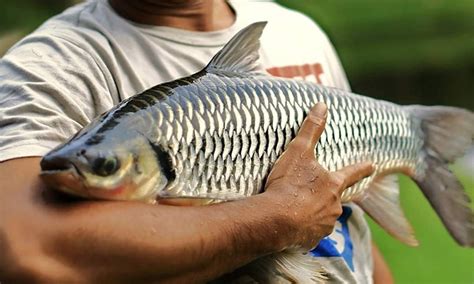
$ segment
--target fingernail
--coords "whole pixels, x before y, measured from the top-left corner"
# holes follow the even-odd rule
[[[326,116],[327,112],[327,108],[325,104],[323,103],[319,103],[313,108],[312,113],[312,115],[319,117],[322,117]]]

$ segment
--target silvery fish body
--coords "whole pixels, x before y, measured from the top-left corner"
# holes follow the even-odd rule
[[[260,36],[266,23],[255,23],[239,32],[210,62],[203,70],[191,76],[156,86],[124,101],[92,122],[69,140],[46,155],[41,162],[42,176],[45,182],[54,188],[87,198],[149,201],[186,198],[195,200],[228,201],[260,193],[273,165],[288,144],[295,136],[309,109],[318,102],[324,102],[329,109],[326,127],[315,150],[316,159],[330,172],[358,162],[371,161],[376,169],[375,173],[345,191],[342,197],[343,202],[354,201],[394,237],[410,245],[418,244],[399,204],[399,190],[394,173],[403,173],[409,176],[418,184],[455,240],[463,246],[474,246],[473,216],[468,197],[457,179],[446,166],[473,145],[474,133],[474,114],[466,110],[448,107],[401,106],[308,82],[272,77],[262,72],[257,63]],[[319,280],[338,272],[324,270],[315,259],[301,251],[278,253],[253,262],[245,271],[269,282],[276,282],[281,280],[306,283]]]
[[[376,164],[378,173],[394,169],[415,172],[423,167],[420,151],[423,145],[423,137],[420,120],[398,105],[361,96],[307,82],[263,76],[241,77],[229,77],[224,74],[202,72],[187,78],[158,86],[142,93],[140,99],[130,101],[125,108],[138,110],[136,127],[140,127],[155,145],[159,145],[170,159],[170,183],[157,194],[161,197],[187,197],[229,200],[256,194],[262,190],[263,183],[273,164],[296,134],[309,109],[320,101],[326,103],[329,109],[327,124],[315,151],[319,162],[330,172],[361,161],[371,161]],[[347,201],[362,192],[371,182],[370,178],[343,192],[343,200]]]

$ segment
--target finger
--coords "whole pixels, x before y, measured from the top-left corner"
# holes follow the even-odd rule
[[[321,135],[324,130],[325,125],[327,116],[327,106],[323,103],[317,103],[310,111],[307,116],[303,122],[297,135],[294,141],[296,145],[302,145],[308,149],[314,149],[315,146]]]
[[[344,181],[343,186],[341,189],[341,192],[345,190],[347,188],[353,185],[362,179],[366,177],[371,175],[374,171],[375,170],[371,162],[365,162],[361,163],[352,165],[345,167],[337,172],[341,177]]]
[[[277,178],[282,176],[287,172],[288,166],[288,162],[294,159],[295,156],[305,155],[305,153],[311,153],[311,157],[314,159],[313,151],[316,144],[324,129],[327,113],[327,106],[323,103],[317,103],[310,111],[301,126],[297,136],[290,143],[287,148],[278,159],[274,165],[269,175],[269,179]]]

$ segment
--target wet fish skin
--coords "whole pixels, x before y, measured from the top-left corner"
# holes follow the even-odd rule
[[[267,77],[231,78],[222,75],[203,73],[168,84],[160,85],[141,94],[141,99],[130,102],[129,108],[139,108],[146,105],[148,111],[139,116],[143,126],[156,125],[146,132],[148,139],[163,148],[170,159],[175,178],[168,186],[157,193],[161,197],[192,197],[228,200],[256,194],[261,191],[263,181],[273,164],[289,142],[294,138],[307,112],[316,102],[325,102],[329,109],[327,126],[316,149],[318,161],[327,169],[333,171],[356,162],[371,161],[375,163],[378,173],[389,170],[403,170],[415,174],[421,165],[419,153],[424,143],[419,120],[410,116],[401,106],[348,93],[338,90],[307,82]],[[348,201],[359,193],[370,183],[369,179],[345,191],[343,200]]]

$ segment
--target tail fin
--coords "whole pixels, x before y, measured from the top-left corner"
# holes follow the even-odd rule
[[[448,168],[448,164],[464,154],[473,145],[474,137],[474,113],[462,109],[450,107],[437,107],[409,106],[412,115],[421,119],[421,127],[425,135],[424,141],[425,163],[426,169],[423,174],[418,174],[414,179],[441,219],[446,228],[457,242],[463,246],[474,247],[474,216],[469,204],[470,200],[456,176]]]

